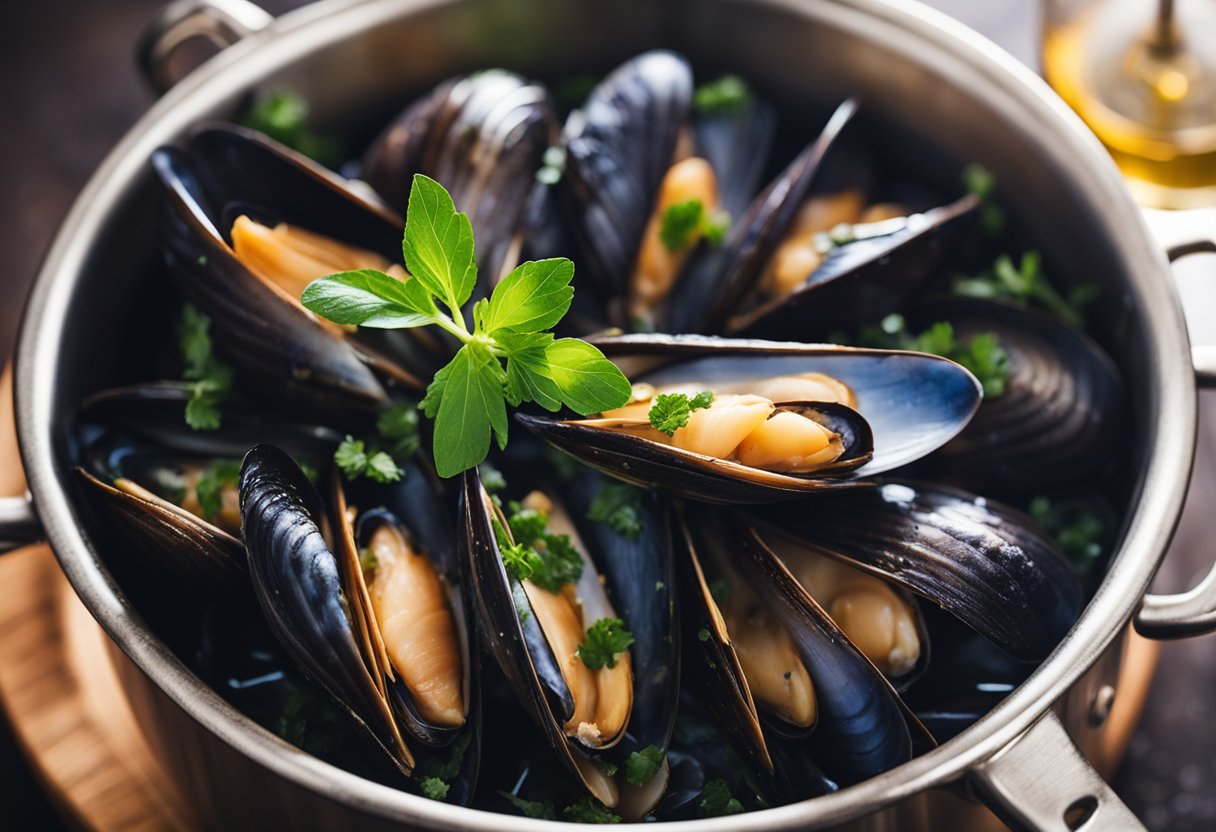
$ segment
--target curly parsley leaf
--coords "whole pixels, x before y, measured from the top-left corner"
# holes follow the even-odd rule
[[[221,415],[219,407],[230,392],[235,377],[232,368],[215,357],[213,353],[213,342],[210,332],[211,319],[188,302],[183,307],[178,327],[178,344],[185,366],[182,377],[190,384],[191,396],[185,407],[185,421],[193,430],[215,430],[221,426]]]
[[[419,407],[435,424],[433,448],[437,473],[451,477],[480,463],[488,453],[491,436],[505,449],[508,429],[506,406],[532,401],[553,412],[565,405],[585,416],[618,407],[627,402],[632,388],[622,372],[590,344],[573,338],[555,339],[546,329],[557,324],[571,305],[573,265],[563,258],[522,264],[473,307],[473,330],[468,329],[462,309],[472,292],[477,277],[471,226],[465,214],[457,212],[450,196],[437,182],[417,174],[412,183],[402,250],[412,278],[402,281],[371,269],[335,274],[312,282],[301,295],[304,306],[319,315],[343,324],[396,328],[434,324],[463,343],[450,363],[435,374]]]
[[[624,623],[618,618],[603,618],[596,621],[587,631],[583,641],[577,649],[576,653],[586,667],[593,670],[605,667],[612,668],[616,666],[618,655],[626,651],[634,642],[634,638],[630,632],[624,628]]]
[[[744,812],[744,808],[740,801],[733,797],[729,787],[723,779],[716,779],[705,783],[698,799],[698,805],[705,816],[713,817],[737,814]]]
[[[645,786],[651,781],[662,765],[666,753],[655,745],[650,745],[640,751],[632,752],[626,759],[624,763],[625,777],[630,784],[640,788]]]
[[[437,777],[424,777],[419,782],[420,790],[424,796],[432,800],[438,801],[442,801],[446,798],[450,788],[448,783]]]
[[[593,522],[606,523],[620,536],[631,541],[637,541],[643,530],[642,515],[642,493],[635,487],[622,483],[605,483],[599,488],[586,516]]]
[[[704,390],[691,397],[682,393],[661,394],[656,397],[648,413],[649,422],[654,429],[669,436],[673,435],[677,430],[686,427],[693,411],[710,407],[714,397],[712,391]]]
[[[334,462],[341,469],[348,480],[354,480],[360,477],[366,477],[378,483],[385,484],[399,481],[403,477],[403,472],[390,455],[382,451],[367,448],[364,442],[347,435],[334,452]]]

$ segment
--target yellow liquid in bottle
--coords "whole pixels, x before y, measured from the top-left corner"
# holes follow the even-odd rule
[[[1048,81],[1101,139],[1126,177],[1135,197],[1143,204],[1161,208],[1187,208],[1216,204],[1216,3],[1183,7],[1194,12],[1178,18],[1172,49],[1154,45],[1150,2],[1107,0],[1063,26],[1049,31],[1044,44],[1044,72]]]

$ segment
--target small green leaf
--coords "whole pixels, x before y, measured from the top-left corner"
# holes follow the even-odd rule
[[[635,487],[622,483],[604,483],[599,489],[587,513],[587,518],[593,522],[608,523],[613,530],[623,538],[634,541],[639,538],[643,530],[641,517],[642,507],[642,492]]]
[[[564,257],[522,263],[503,279],[494,290],[479,329],[494,338],[498,330],[509,329],[519,333],[535,333],[550,329],[563,318],[570,306],[574,291],[570,286],[574,271],[574,264]]]
[[[648,413],[649,422],[654,429],[669,436],[673,435],[678,430],[686,427],[693,411],[708,408],[713,402],[713,391],[704,390],[691,397],[681,393],[661,394],[655,398]]]
[[[662,214],[660,229],[660,240],[668,251],[675,252],[683,250],[692,244],[702,225],[705,214],[703,203],[697,198],[670,205]]]
[[[499,791],[499,795],[508,801],[526,817],[534,819],[549,820],[557,820],[556,812],[552,803],[548,802],[530,801],[505,791]]]
[[[651,744],[640,751],[632,752],[626,759],[624,764],[625,778],[629,783],[639,788],[646,786],[653,778],[661,767],[665,756],[665,751]]]
[[[476,270],[472,229],[467,215],[457,211],[450,195],[437,181],[416,173],[411,184],[403,242],[403,253],[408,271],[435,296],[443,300],[455,317],[459,317],[459,308],[470,298],[476,279]]]
[[[585,795],[574,803],[564,808],[563,813],[567,819],[573,822],[598,824],[613,823],[620,823],[621,818],[593,797],[589,795]]]
[[[442,477],[451,477],[480,463],[488,455],[491,431],[496,435],[500,447],[505,447],[508,427],[503,388],[503,371],[495,358],[478,342],[470,342],[461,348],[448,366],[435,377],[432,387],[444,376],[441,397],[436,409],[433,449],[437,473]],[[433,392],[429,389],[423,404],[424,411]]]
[[[409,328],[433,324],[439,318],[439,312],[427,288],[415,278],[402,281],[382,272],[370,269],[363,269],[334,274],[314,281],[307,286],[301,296],[301,303],[312,312],[340,325],[356,325],[374,328]]]
[[[378,483],[385,484],[399,481],[402,477],[403,473],[394,460],[387,452],[379,451],[368,457],[365,473],[368,478]]]
[[[616,666],[618,655],[626,651],[630,645],[634,643],[634,638],[630,632],[624,628],[624,622],[617,618],[603,618],[596,621],[587,631],[583,640],[576,652],[578,656],[589,669],[612,668]]]
[[[419,443],[419,417],[417,407],[409,402],[399,402],[382,411],[377,419],[377,430],[383,440],[391,444],[388,453],[396,459],[408,459],[417,451]]]
[[[224,488],[238,485],[241,463],[237,460],[228,460],[222,459],[211,462],[204,470],[195,485],[196,494],[204,520],[213,521],[219,514],[222,507],[222,492]]]
[[[449,791],[449,785],[441,779],[437,777],[426,777],[419,781],[420,790],[424,796],[432,800],[438,801],[442,801],[446,798]]]
[[[708,114],[741,112],[751,106],[753,97],[748,85],[739,76],[731,74],[700,86],[694,91],[693,104],[698,111]]]
[[[730,789],[726,782],[720,778],[705,783],[697,803],[706,817],[715,817],[742,813],[745,809],[740,802],[732,796]]]
[[[589,343],[573,338],[555,340],[546,350],[550,375],[561,393],[562,402],[581,415],[590,415],[623,406],[629,400],[632,390],[630,382],[618,368],[604,357],[600,351]]]

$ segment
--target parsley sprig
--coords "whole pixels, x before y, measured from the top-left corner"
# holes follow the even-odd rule
[[[662,765],[665,755],[663,750],[653,745],[649,745],[640,751],[633,752],[626,758],[624,765],[625,779],[631,784],[640,788],[645,786],[651,781]]]
[[[700,86],[694,92],[693,107],[704,114],[733,113],[743,111],[752,105],[753,95],[746,82],[737,75],[730,74]]]
[[[307,99],[297,93],[286,91],[273,91],[258,97],[240,119],[243,125],[264,133],[271,138],[325,165],[336,166],[342,161],[342,146],[336,139],[313,132],[307,126],[310,109]]]
[[[1000,254],[990,268],[977,275],[957,277],[953,283],[953,292],[968,297],[1002,300],[1023,306],[1030,305],[1040,306],[1075,328],[1084,329],[1088,310],[1101,294],[1096,284],[1088,283],[1074,286],[1065,297],[1054,287],[1044,272],[1039,251],[1031,250],[1023,253],[1016,264],[1009,254]]]
[[[215,430],[221,426],[220,405],[231,390],[234,374],[232,368],[213,355],[213,342],[210,332],[211,319],[188,302],[183,307],[178,329],[178,344],[185,366],[182,377],[191,384],[190,388],[191,396],[185,407],[185,420],[193,430]]]
[[[721,243],[730,227],[730,216],[724,211],[708,212],[700,199],[690,199],[669,206],[662,214],[659,232],[661,242],[668,251],[675,252],[684,250],[701,238],[715,245]]]
[[[225,487],[234,487],[238,484],[241,465],[240,460],[218,459],[208,464],[195,484],[196,493],[203,518],[208,521],[214,521],[222,509],[222,492]]]
[[[714,395],[712,391],[704,390],[691,397],[682,393],[661,394],[656,397],[648,413],[649,422],[654,429],[669,436],[673,435],[677,430],[686,427],[693,411],[707,408],[713,403]]]
[[[618,655],[626,651],[635,640],[631,633],[625,629],[623,620],[616,618],[602,618],[593,623],[588,629],[582,642],[577,649],[576,654],[589,669],[614,668],[618,660]]]
[[[382,328],[438,327],[456,337],[462,345],[451,362],[436,373],[419,407],[435,424],[433,447],[437,473],[447,478],[475,466],[487,456],[492,434],[501,449],[506,448],[508,431],[506,405],[517,406],[529,400],[554,413],[564,405],[585,416],[624,405],[631,392],[627,378],[592,345],[575,338],[556,339],[550,330],[567,314],[573,295],[573,263],[564,257],[523,263],[502,280],[490,295],[472,307],[473,329],[468,328],[462,308],[471,296],[477,277],[472,230],[467,214],[457,212],[450,195],[437,181],[416,174],[411,185],[403,242],[404,259],[412,277],[404,281],[371,269],[344,272],[316,280],[304,290],[301,301],[312,312],[340,324]]]
[[[511,577],[519,581],[528,580],[548,592],[557,593],[567,584],[575,582],[582,576],[583,560],[566,534],[552,534],[548,529],[548,514],[537,509],[524,507],[516,501],[508,503],[510,539],[501,527],[495,529],[504,566]]]
[[[892,314],[884,318],[877,327],[864,327],[858,337],[858,345],[886,349],[901,349],[930,353],[950,359],[964,366],[981,382],[985,398],[994,398],[1003,394],[1007,383],[1009,370],[1007,354],[993,333],[980,333],[965,342],[956,337],[952,324],[941,321],[915,336],[908,332],[905,319],[900,314]]]
[[[334,462],[341,469],[348,480],[354,480],[365,476],[377,483],[386,484],[400,481],[404,473],[391,455],[374,447],[368,447],[363,440],[357,440],[348,434],[334,452]]]
[[[631,541],[636,541],[643,531],[642,512],[642,492],[635,487],[622,483],[604,483],[599,489],[586,514],[587,518],[593,522],[607,523],[619,536]]]
[[[698,804],[704,816],[711,817],[738,814],[744,812],[744,807],[738,799],[734,798],[727,783],[721,779],[716,779],[705,783],[698,800]]]

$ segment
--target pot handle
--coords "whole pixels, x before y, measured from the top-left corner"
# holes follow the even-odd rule
[[[157,95],[163,95],[195,67],[191,66],[183,70],[174,68],[172,57],[184,43],[199,38],[209,41],[221,50],[266,27],[273,21],[273,16],[248,0],[176,0],[163,9],[143,31],[136,48],[137,65],[145,79]]]
[[[1155,639],[1170,639],[1188,637],[1216,631],[1216,565],[1204,579],[1190,591],[1169,595],[1148,594],[1134,620],[1136,630],[1142,635]],[[1171,262],[1194,253],[1216,253],[1216,207],[1189,211],[1161,211],[1145,209],[1145,218],[1158,240],[1163,246]],[[1192,348],[1197,383],[1203,388],[1216,388],[1216,346],[1200,345]]]
[[[43,539],[42,528],[34,511],[31,499],[28,495],[20,497],[0,497],[0,554],[16,549]]]
[[[1033,830],[1037,832],[1066,832],[1083,829],[1107,832],[1144,832],[1145,828],[1089,763],[1070,738],[1054,711],[1049,710],[1039,721],[995,756],[969,772],[969,778],[990,809],[1014,830]]]

